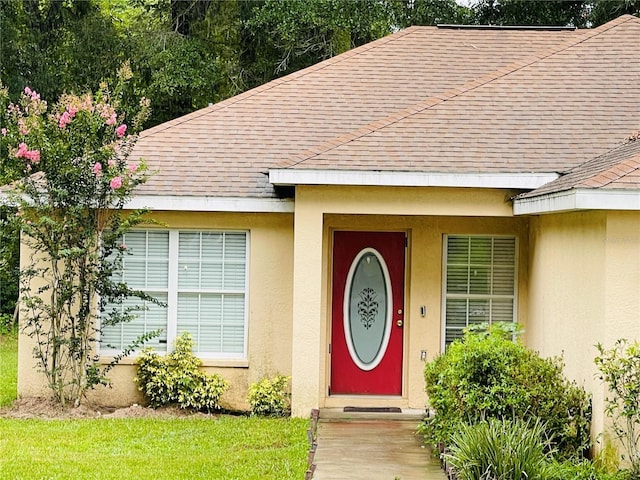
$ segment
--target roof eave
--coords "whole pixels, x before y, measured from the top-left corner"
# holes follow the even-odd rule
[[[379,186],[434,187],[498,188],[532,190],[540,187],[558,178],[558,173],[515,173],[461,172],[457,173],[447,172],[351,170],[342,170],[271,168],[269,172],[269,182],[277,186],[308,185]]]
[[[532,197],[516,198],[514,202],[514,215],[533,215],[583,210],[623,210],[640,211],[640,189],[601,189],[577,188],[564,191],[551,193]]]
[[[251,197],[224,197],[165,195],[137,195],[126,204],[124,208],[131,209],[147,208],[157,211],[179,211],[202,212],[223,212],[246,213],[292,213],[294,209],[294,199],[263,198]]]

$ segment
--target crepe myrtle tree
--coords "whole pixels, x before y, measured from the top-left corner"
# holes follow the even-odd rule
[[[20,271],[20,306],[22,332],[34,339],[34,356],[47,381],[55,400],[64,406],[80,404],[87,390],[99,384],[109,384],[105,374],[124,356],[158,332],[142,336],[107,365],[100,364],[96,349],[100,326],[129,321],[146,302],[158,302],[142,292],[132,290],[115,275],[122,266],[122,259],[128,248],[121,241],[123,233],[146,220],[147,210],[123,211],[134,189],[149,177],[144,161],[131,161],[129,156],[136,139],[135,134],[149,113],[149,101],[143,98],[135,115],[128,122],[118,110],[122,89],[131,72],[126,64],[119,73],[117,85],[112,92],[104,83],[95,94],[76,95],[64,94],[52,108],[32,88],[26,87],[18,103],[9,103],[5,89],[0,95],[6,109],[2,115],[3,123],[0,133],[4,171],[15,171],[17,179],[5,188],[4,197],[17,209],[12,219],[20,227],[22,248],[26,248]],[[121,308],[124,299],[131,296],[140,298],[139,307]]]

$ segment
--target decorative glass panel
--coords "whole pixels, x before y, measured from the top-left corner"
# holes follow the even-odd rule
[[[345,334],[350,353],[355,364],[363,370],[370,370],[376,367],[384,356],[390,335],[391,309],[391,287],[387,267],[379,253],[375,249],[367,248],[360,252],[351,266],[347,280],[345,295],[345,305],[344,314]]]

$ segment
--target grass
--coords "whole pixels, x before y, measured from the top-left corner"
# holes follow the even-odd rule
[[[17,332],[13,331],[5,334],[0,334],[0,407],[10,405],[16,399],[17,393]]]
[[[169,479],[274,479],[303,478],[307,467],[307,452],[309,447],[306,435],[309,419],[280,419],[233,416],[221,416],[208,418],[185,417],[172,419],[140,418],[67,419],[59,420],[0,418],[0,480],[43,479],[52,480],[73,478],[97,480],[151,478],[158,480]],[[0,335],[0,407],[9,405],[16,399],[17,357],[17,335]]]
[[[307,419],[270,419],[223,416],[216,419],[189,418],[177,419],[84,419],[78,420],[0,419],[0,472],[1,479],[30,479],[45,478],[49,480],[74,478],[98,480],[140,478],[169,479],[271,479],[304,478],[308,446],[305,433],[308,426]]]

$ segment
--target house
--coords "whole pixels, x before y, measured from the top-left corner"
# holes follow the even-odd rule
[[[640,19],[626,15],[596,29],[438,26],[409,28],[193,113],[149,129],[142,133],[134,153],[159,172],[139,190],[130,207],[151,206],[162,225],[130,233],[125,241],[134,254],[125,260],[126,280],[168,302],[168,309],[151,308],[138,321],[104,331],[102,356],[107,360],[113,353],[105,344],[120,346],[147,329],[165,328],[155,347],[164,351],[182,330],[192,332],[206,369],[221,373],[233,385],[223,401],[243,408],[248,385],[274,373],[292,375],[292,414],[305,417],[313,407],[373,406],[425,408],[423,364],[440,353],[469,323],[516,321],[526,326],[525,343],[545,356],[564,355],[567,374],[594,393],[594,432],[604,429],[604,387],[594,377],[595,343],[610,345],[619,337],[640,338],[640,140],[628,141],[640,127]],[[114,388],[94,392],[104,403],[125,404],[140,400],[134,382],[133,358],[113,370]],[[34,369],[26,337],[20,339],[19,394],[36,394],[43,383]]]

